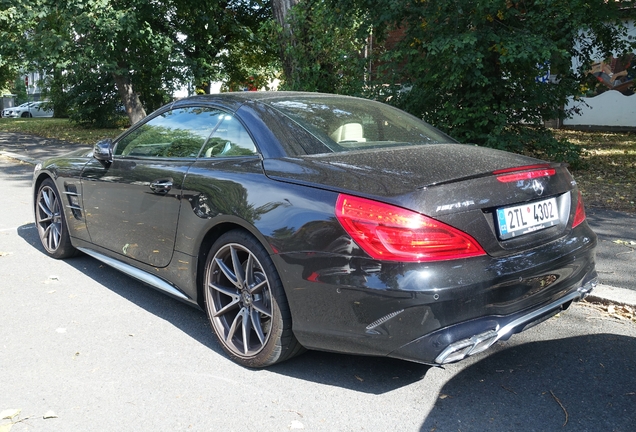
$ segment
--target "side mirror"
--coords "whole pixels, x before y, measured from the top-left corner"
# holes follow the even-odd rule
[[[108,164],[112,162],[113,158],[113,143],[112,139],[105,139],[100,141],[99,141],[94,145],[93,150],[93,157],[97,160],[103,163],[107,163]]]

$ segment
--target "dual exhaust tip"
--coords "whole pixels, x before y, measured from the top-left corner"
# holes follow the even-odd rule
[[[468,338],[457,341],[449,345],[436,357],[435,362],[438,365],[453,363],[486,350],[496,342],[510,334],[524,330],[532,326],[531,324],[541,322],[566,308],[573,301],[577,301],[586,297],[598,283],[598,278],[593,278],[575,291],[560,299],[550,304],[515,319],[502,327],[498,326],[495,328]]]

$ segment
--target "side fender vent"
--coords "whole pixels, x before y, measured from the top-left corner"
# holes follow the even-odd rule
[[[63,193],[67,198],[68,203],[67,203],[66,207],[71,210],[74,217],[79,220],[83,219],[81,203],[80,197],[82,196],[78,193],[76,185],[72,184],[65,184],[65,189]]]

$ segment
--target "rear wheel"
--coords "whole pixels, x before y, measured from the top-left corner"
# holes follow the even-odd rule
[[[68,258],[77,254],[77,249],[74,248],[71,243],[62,203],[58,192],[54,183],[51,179],[45,179],[38,189],[35,205],[35,220],[40,240],[46,252],[51,256],[58,259]]]
[[[247,367],[265,367],[292,357],[304,350],[293,335],[291,325],[291,314],[281,282],[273,263],[262,245],[248,233],[240,230],[235,230],[222,235],[211,248],[206,265],[204,294],[207,312],[212,326],[223,348],[234,361]]]

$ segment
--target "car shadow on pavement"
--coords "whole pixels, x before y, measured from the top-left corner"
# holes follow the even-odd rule
[[[561,339],[526,343],[500,351],[465,368],[444,385],[434,406],[421,427],[421,431],[444,430],[479,431],[546,431],[550,430],[595,431],[633,431],[636,423],[636,338],[620,335],[603,333]]]
[[[280,364],[269,367],[267,371],[304,380],[374,394],[386,393],[421,380],[431,367],[395,359],[360,356],[313,351],[309,351],[301,355]],[[108,289],[143,309],[172,324],[188,335],[220,356],[226,356],[214,336],[205,313],[152,288],[86,255],[82,254],[63,261]],[[46,254],[39,240],[36,228],[32,223],[20,227],[17,232],[25,241],[43,254]]]
[[[269,367],[269,371],[299,379],[360,392],[378,395],[390,392],[422,380],[431,368],[430,366],[384,357],[359,356],[316,351],[309,351],[286,362]]]

